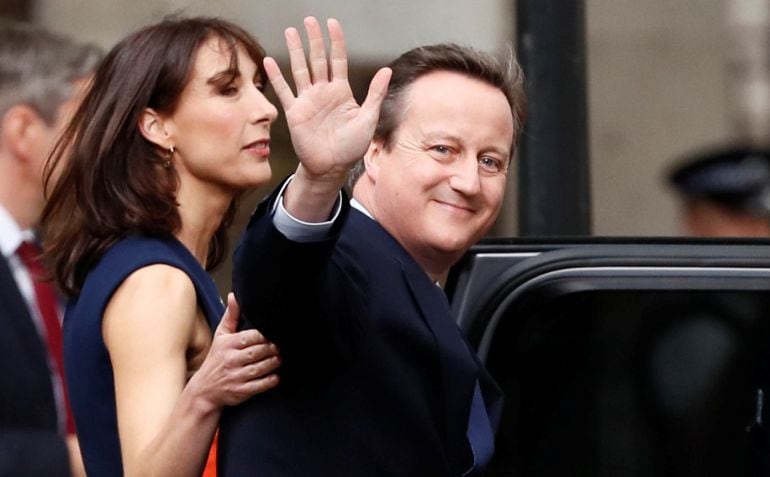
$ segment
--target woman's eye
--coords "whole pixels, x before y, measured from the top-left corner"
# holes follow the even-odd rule
[[[230,84],[220,89],[220,93],[224,96],[233,96],[238,93],[238,89],[236,85],[232,84]]]

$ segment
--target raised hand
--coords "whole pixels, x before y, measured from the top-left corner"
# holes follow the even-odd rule
[[[391,71],[387,68],[380,69],[371,81],[367,96],[362,105],[358,105],[352,93],[348,79],[347,51],[342,27],[336,19],[329,19],[327,23],[330,41],[330,53],[327,59],[321,27],[315,17],[308,17],[304,21],[309,47],[309,63],[306,57],[300,36],[296,28],[288,28],[285,33],[296,94],[291,89],[273,58],[266,58],[264,64],[269,79],[284,109],[294,148],[300,162],[296,177],[317,193],[320,187],[326,193],[335,194],[344,183],[347,172],[354,163],[363,156],[373,136],[379,113],[380,106],[386,93]]]

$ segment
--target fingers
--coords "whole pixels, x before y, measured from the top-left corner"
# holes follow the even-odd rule
[[[330,58],[331,68],[331,80],[348,80],[348,72],[347,53],[345,40],[342,28],[338,20],[332,18],[327,21],[327,26],[329,33],[331,48]]]
[[[269,80],[282,106],[285,110],[290,108],[295,98],[293,93],[289,85],[282,74],[278,65],[274,58],[270,57],[265,57],[263,63]]]
[[[281,362],[280,358],[277,356],[273,356],[269,358],[260,360],[252,364],[243,367],[243,372],[247,380],[258,379],[264,377],[273,372],[280,366]]]
[[[221,355],[221,371],[234,388],[240,390],[236,394],[244,393],[250,395],[254,393],[246,390],[255,387],[266,390],[277,384],[277,376],[270,377],[281,364],[282,360],[280,356],[278,346],[266,340],[262,334],[255,330],[248,330],[224,337],[222,345],[226,347]]]
[[[278,376],[274,373],[279,367],[281,363],[281,358],[277,355],[278,351],[277,347],[271,343],[263,343],[254,345],[242,350],[238,350],[238,357],[234,359],[238,364],[238,369],[234,377],[240,383],[239,386],[244,394],[248,396],[268,390],[278,384]]]
[[[224,405],[236,405],[255,395],[269,390],[276,386],[279,382],[279,378],[277,374],[270,374],[266,376],[240,382],[230,387],[229,395],[225,400]]]
[[[347,80],[347,54],[343,31],[339,22],[335,19],[329,19],[327,25],[331,42],[331,56],[327,59],[323,33],[318,20],[314,17],[306,17],[304,22],[309,48],[307,60],[300,35],[297,29],[292,27],[286,29],[284,33],[287,46],[292,74],[298,95],[316,83],[329,81],[329,63],[331,63],[331,79],[338,79]],[[282,103],[290,101],[287,93],[290,89],[275,65],[273,73],[268,69],[268,75]],[[268,68],[267,58],[264,66]],[[279,84],[274,83],[274,77]],[[269,68],[274,68],[272,63]],[[279,88],[284,94],[279,93]]]
[[[369,120],[375,123],[378,119],[382,102],[387,94],[388,86],[392,73],[391,68],[381,68],[374,76],[370,84],[367,96],[361,107],[362,112],[366,115]]]
[[[241,349],[245,349],[257,344],[269,343],[268,341],[261,332],[255,329],[251,329],[242,331],[237,334],[238,342],[237,348]]]
[[[310,68],[312,75],[312,81],[315,83],[328,81],[328,69],[323,34],[319,23],[315,17],[306,17],[304,23],[309,45],[309,52]]]
[[[227,295],[227,307],[217,328],[215,334],[231,334],[236,332],[240,313],[240,308],[232,292]]]
[[[279,350],[275,344],[269,341],[257,330],[246,330],[240,332],[236,335],[238,339],[234,345],[233,354],[231,361],[232,365],[239,367],[247,366],[264,361],[281,361],[278,356]],[[269,369],[275,369],[271,365]]]
[[[275,374],[269,374],[271,375],[244,383],[243,387],[244,397],[249,397],[269,390],[276,386],[279,382],[279,377]]]
[[[228,297],[228,308],[223,319],[224,325],[220,325],[213,339],[209,353],[202,365],[193,376],[194,382],[200,382],[211,396],[212,401],[221,405],[235,405],[256,394],[272,388],[278,384],[279,379],[275,372],[282,362],[278,347],[269,341],[259,331],[251,329],[238,332],[228,332],[228,320],[237,315],[239,308],[232,293]]]
[[[246,366],[260,361],[269,359],[278,356],[278,349],[276,345],[272,343],[267,342],[265,343],[260,343],[238,351],[233,360],[233,364],[237,366]]]
[[[297,89],[297,96],[312,85],[309,68],[308,69],[304,51],[299,33],[295,28],[291,27],[285,30],[285,37],[289,54],[289,58],[294,82]]]

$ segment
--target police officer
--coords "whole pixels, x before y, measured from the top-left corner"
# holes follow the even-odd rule
[[[709,237],[764,237],[770,235],[770,149],[747,146],[732,146],[707,150],[687,157],[669,173],[668,181],[683,199],[683,228],[686,235]]]

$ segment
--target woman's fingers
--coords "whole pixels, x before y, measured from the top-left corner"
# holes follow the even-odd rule
[[[265,377],[279,368],[281,361],[278,356],[273,356],[266,359],[263,359],[243,367],[243,373],[244,381],[248,381]]]
[[[236,341],[232,344],[227,361],[230,366],[237,368],[250,368],[245,374],[252,377],[261,376],[277,368],[280,364],[279,350],[277,346],[269,341],[258,331],[253,329],[239,332],[235,335]],[[257,375],[250,374],[254,369],[263,370]]]
[[[250,329],[241,331],[236,334],[237,342],[237,348],[244,349],[256,344],[269,343],[262,333],[255,329]]]
[[[277,346],[271,343],[262,343],[249,346],[243,349],[238,350],[234,353],[233,364],[237,366],[246,366],[273,357],[278,356],[279,352]]]
[[[227,297],[227,306],[220,322],[215,331],[215,335],[228,334],[236,333],[240,309],[233,293],[229,293]]]
[[[265,377],[253,380],[243,384],[243,393],[249,397],[270,390],[279,383],[279,377],[275,374],[271,374]]]

